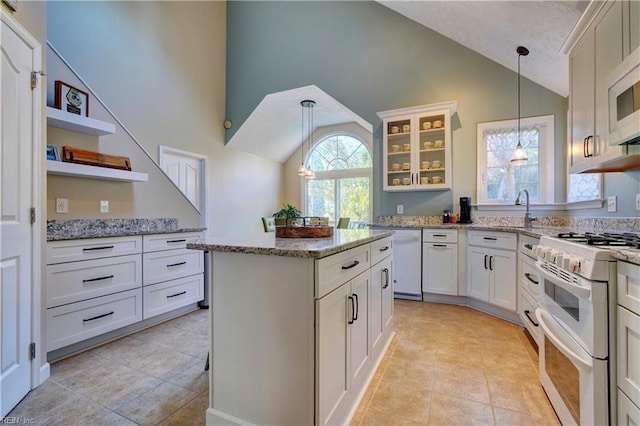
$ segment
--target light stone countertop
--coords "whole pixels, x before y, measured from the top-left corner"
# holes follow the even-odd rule
[[[274,232],[254,234],[243,236],[211,237],[195,242],[187,244],[187,248],[220,252],[227,252],[294,257],[307,258],[321,258],[359,246],[392,235],[393,231],[377,229],[336,229],[333,237],[323,238],[276,238]]]
[[[574,232],[578,232],[575,227],[556,226],[538,227],[535,226],[527,228],[521,226],[503,225],[458,224],[373,224],[368,225],[373,229],[456,229],[473,230],[492,231],[517,233],[527,235],[536,238],[538,238],[544,235],[549,236],[555,236],[561,233]]]
[[[611,249],[613,257],[619,260],[624,261],[638,265],[640,265],[640,249]]]

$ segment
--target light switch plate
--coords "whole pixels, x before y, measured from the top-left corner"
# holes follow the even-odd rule
[[[609,196],[607,200],[607,211],[610,212],[616,212],[617,210],[617,197],[615,196]]]
[[[109,211],[109,201],[107,200],[101,200],[100,203],[100,213],[108,213]]]
[[[402,204],[398,204],[397,207],[397,214],[403,214],[404,208],[403,210],[403,206]]]
[[[640,211],[640,193],[635,195],[635,209],[636,211]]]
[[[56,213],[59,213],[64,214],[68,213],[68,199],[64,198],[56,198]]]

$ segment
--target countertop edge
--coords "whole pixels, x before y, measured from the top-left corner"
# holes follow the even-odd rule
[[[393,231],[388,231],[378,230],[382,232],[360,238],[356,240],[337,244],[330,247],[319,249],[291,249],[272,247],[247,246],[238,245],[209,243],[200,241],[187,243],[186,248],[219,252],[266,255],[305,258],[312,258],[319,259],[369,243],[393,235]],[[275,238],[279,240],[290,242],[299,242],[304,243],[311,239],[296,238],[298,239],[289,239]],[[322,239],[313,239],[317,241]]]
[[[132,236],[144,235],[165,234],[179,233],[198,232],[206,231],[207,228],[197,227],[199,228],[184,228],[169,230],[145,230],[108,233],[105,233],[93,235],[89,234],[75,235],[47,235],[47,242],[54,241],[77,240],[89,239],[108,238]]]

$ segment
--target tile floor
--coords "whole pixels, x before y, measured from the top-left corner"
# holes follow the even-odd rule
[[[397,333],[353,420],[351,425],[560,425],[537,379],[537,356],[520,327],[465,307],[395,300],[395,324]],[[65,425],[203,425],[208,401],[208,377],[203,368],[207,353],[208,311],[196,311],[51,365],[51,379],[29,394],[7,417],[30,419],[30,424]]]

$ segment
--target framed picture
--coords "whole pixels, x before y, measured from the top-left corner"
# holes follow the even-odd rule
[[[46,148],[46,156],[47,160],[49,160],[60,161],[60,157],[58,147],[54,145],[47,145]]]
[[[89,98],[88,93],[74,87],[68,84],[58,80],[55,80],[54,107],[70,113],[88,117],[89,109]]]
[[[14,11],[17,11],[17,1],[19,0],[3,0],[3,4],[4,3],[10,8]]]

